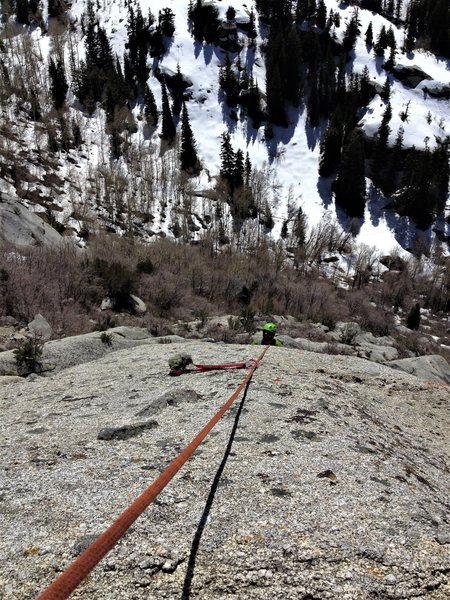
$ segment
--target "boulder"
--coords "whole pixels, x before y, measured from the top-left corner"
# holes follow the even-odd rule
[[[134,295],[130,295],[130,297],[133,303],[133,312],[138,315],[142,315],[146,313],[147,309],[146,304],[138,297]]]
[[[413,375],[423,380],[432,381],[450,384],[450,366],[442,356],[438,355],[429,355],[392,361],[386,365],[394,369],[400,370]]]
[[[41,314],[37,314],[34,318],[28,325],[28,330],[34,337],[39,338],[43,340],[47,340],[51,339],[52,335],[52,327],[48,322]]]
[[[450,84],[433,80],[433,81],[422,83],[419,87],[424,93],[434,98],[439,99],[443,99],[450,100]]]
[[[134,295],[130,294],[125,303],[127,311],[138,315],[142,315],[146,313],[147,308],[144,302],[138,297]],[[114,299],[110,297],[105,297],[102,301],[100,308],[100,310],[115,310],[115,303]]]
[[[406,87],[413,88],[417,87],[423,80],[432,80],[432,78],[421,69],[415,66],[407,66],[399,64],[394,67],[392,71],[396,78],[403,83]]]
[[[324,354],[329,353],[340,353],[348,355],[351,350],[347,345],[333,342],[335,341],[327,342],[318,342],[303,338],[293,338],[287,335],[278,335],[277,337],[283,344],[285,348],[295,348],[306,351]]]
[[[17,246],[46,245],[60,245],[63,241],[62,236],[46,222],[22,204],[10,194],[2,192],[0,206],[0,220],[1,224],[0,233],[0,242],[6,242],[11,243]]]
[[[114,301],[109,297],[107,297],[103,299],[101,303],[100,310],[113,310],[114,308]]]

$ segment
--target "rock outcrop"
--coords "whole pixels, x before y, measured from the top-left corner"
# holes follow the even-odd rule
[[[44,245],[59,245],[63,240],[62,236],[52,227],[29,209],[6,193],[1,191],[0,210],[0,242],[7,242],[19,246],[26,246],[39,244]]]
[[[295,349],[271,348],[258,369],[246,393],[217,425],[191,459],[74,594],[79,600],[171,598],[327,599],[366,600],[370,598],[444,600],[450,596],[449,572],[450,524],[448,493],[450,487],[448,386],[424,382],[411,375],[357,357],[324,355]],[[0,565],[0,587],[4,600],[23,600],[35,597],[158,476],[219,408],[243,379],[243,371],[219,371],[168,378],[167,360],[175,352],[186,351],[186,343],[154,344],[143,343],[55,373],[0,387],[2,453]],[[196,362],[223,364],[257,357],[258,347],[191,342],[188,349]]]

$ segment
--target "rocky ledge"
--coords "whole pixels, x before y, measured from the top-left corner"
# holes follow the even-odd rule
[[[414,376],[352,356],[330,356],[297,349],[271,348],[256,372],[245,396],[237,401],[182,470],[73,595],[73,599],[112,600],[212,598],[247,599],[411,599],[444,600],[450,596],[449,572],[450,556],[449,386],[419,380]],[[167,360],[172,354],[186,350],[186,343],[137,344],[86,363],[0,387],[1,482],[0,595],[5,600],[23,600],[35,597],[148,486],[209,419],[243,379],[245,371],[217,372],[168,377]],[[258,347],[190,342],[187,350],[200,363],[235,362],[257,356]]]

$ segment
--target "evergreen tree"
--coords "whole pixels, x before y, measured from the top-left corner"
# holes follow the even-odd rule
[[[358,36],[360,31],[360,24],[358,16],[358,12],[356,8],[350,20],[344,33],[343,44],[344,50],[347,52],[351,51],[354,47]]]
[[[287,121],[284,103],[282,82],[280,74],[279,65],[275,63],[267,70],[266,81],[266,92],[268,112],[268,117],[270,122],[276,125],[287,126]]]
[[[180,68],[179,64],[177,64],[176,74],[169,79],[168,84],[170,88],[173,102],[172,105],[173,115],[179,115],[182,107],[184,97],[184,93],[187,86],[182,74]]]
[[[364,145],[362,134],[358,129],[354,129],[343,149],[341,164],[336,181],[333,186],[335,193],[336,203],[342,207],[349,217],[363,218],[364,213],[366,198],[366,188],[364,170]]]
[[[17,21],[22,24],[26,25],[30,25],[30,11],[29,0],[16,0],[16,13]]]
[[[392,109],[390,103],[388,103],[384,112],[381,123],[376,135],[375,142],[375,148],[373,160],[373,178],[375,183],[382,183],[384,178],[384,172],[388,171],[390,166],[390,162],[387,158],[388,143],[391,130],[389,123],[392,117]],[[387,185],[392,185],[390,181]]]
[[[246,156],[244,168],[244,182],[247,187],[251,186],[250,185],[251,178],[252,168],[251,162],[249,157],[249,153],[247,151]]]
[[[372,21],[370,21],[365,34],[365,41],[367,46],[371,48],[373,44],[373,32]]]
[[[196,149],[196,143],[192,132],[187,109],[185,104],[183,104],[181,122],[181,145],[180,158],[181,168],[185,171],[191,174],[198,174],[200,170],[199,167],[199,162]]]
[[[169,103],[167,89],[166,84],[163,78],[161,82],[162,94],[162,131],[161,135],[162,139],[172,142],[176,135],[176,131]]]
[[[392,108],[390,103],[388,103],[384,112],[381,123],[376,136],[377,140],[377,146],[381,153],[385,153],[388,146],[388,142],[390,133],[390,128],[388,124],[392,117]]]
[[[237,105],[239,96],[239,81],[237,76],[233,69],[229,54],[227,53],[225,57],[225,64],[220,68],[219,75],[219,83],[226,95],[227,106],[234,107]]]
[[[234,160],[232,172],[232,189],[234,190],[243,186],[244,182],[244,157],[242,149],[238,149],[234,156]]]
[[[156,103],[153,92],[150,87],[146,83],[144,93],[144,112],[146,120],[148,126],[153,127],[158,127],[158,112]]]
[[[311,21],[316,14],[317,9],[316,0],[298,0],[296,7],[296,18],[297,24],[301,24],[304,21]]]
[[[420,323],[421,318],[420,309],[420,304],[416,303],[411,309],[409,313],[408,312],[407,320],[406,324],[409,329],[414,330],[418,330]]]
[[[326,24],[327,13],[326,6],[324,0],[319,0],[318,2],[316,16],[316,23],[319,28],[324,29]]]
[[[370,77],[369,71],[367,66],[365,66],[361,74],[360,83],[360,89],[361,105],[366,106],[374,95],[373,87],[371,86]]]
[[[171,37],[174,35],[175,29],[175,25],[174,23],[175,19],[175,15],[170,8],[163,8],[159,13],[159,24],[161,31],[164,36]]]
[[[150,36],[150,57],[154,58],[163,56],[165,52],[165,47],[164,43],[163,34],[160,26],[157,26],[154,31]]]
[[[380,93],[380,97],[386,102],[390,102],[391,88],[391,82],[389,76],[387,76],[384,84],[382,89]]]
[[[375,54],[380,57],[384,55],[384,51],[387,47],[388,43],[386,30],[384,25],[383,24],[380,31],[375,44],[374,47]]]
[[[299,34],[297,28],[291,27],[286,37],[285,42],[286,48],[285,55],[290,58],[286,59],[285,78],[285,85],[283,94],[286,100],[295,106],[299,106],[302,96],[303,91],[302,72],[302,52]]]
[[[65,6],[62,0],[48,0],[48,16],[52,18],[57,18],[63,15],[65,11]]]
[[[220,175],[225,179],[231,184],[233,176],[234,167],[235,161],[235,157],[233,149],[231,143],[230,135],[227,131],[222,134],[221,150],[220,153],[221,162]]]
[[[428,28],[431,41],[431,48],[435,51],[448,57],[450,54],[450,12],[447,0],[435,0],[431,4],[429,13]]]
[[[306,215],[305,215],[303,210],[300,206],[296,213],[294,220],[292,229],[293,239],[294,244],[298,247],[304,246],[306,241],[307,221]]]
[[[57,110],[61,108],[64,104],[69,86],[66,79],[64,67],[61,61],[59,59],[56,64],[51,57],[49,64],[50,88],[54,105]]]
[[[342,142],[342,130],[335,121],[330,123],[325,131],[323,138],[320,145],[320,151],[319,174],[324,177],[327,177],[333,174],[336,170],[339,164],[341,154]]]
[[[75,148],[80,148],[83,142],[81,131],[80,127],[78,123],[75,119],[72,119],[71,125],[73,146]]]
[[[307,117],[309,125],[314,127],[318,125],[320,121],[319,89],[318,82],[317,73],[312,73],[310,81],[310,89],[308,98],[307,103]]]
[[[257,32],[255,22],[255,15],[252,7],[249,18],[249,23],[247,35],[250,40],[254,43],[254,42],[257,37]]]

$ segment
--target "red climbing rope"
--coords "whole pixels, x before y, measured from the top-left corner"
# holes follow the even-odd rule
[[[66,600],[70,595],[125,533],[141,514],[166,486],[198,447],[221,418],[225,414],[242,391],[250,381],[254,372],[270,346],[266,346],[264,350],[251,366],[244,380],[226,402],[190,443],[180,453],[150,486],[126,509],[106,531],[102,534],[39,596],[36,600]]]

